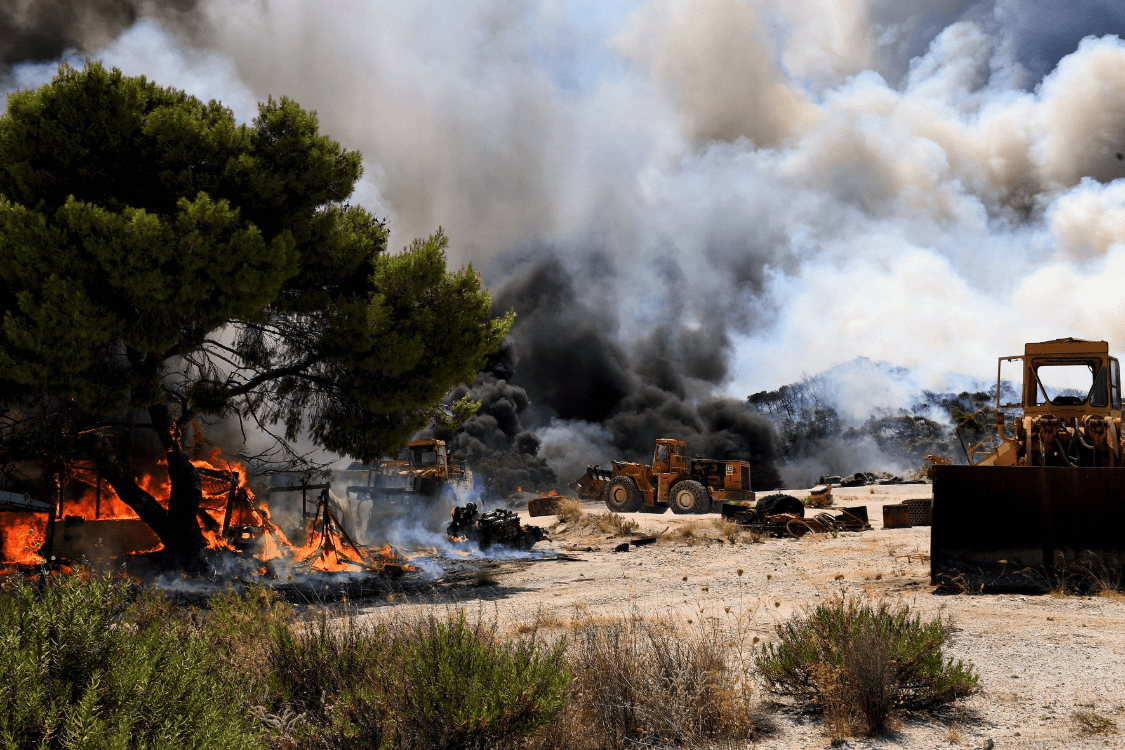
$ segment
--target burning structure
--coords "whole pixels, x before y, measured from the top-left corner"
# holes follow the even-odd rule
[[[217,448],[207,459],[193,461],[201,476],[203,500],[196,518],[210,553],[237,553],[254,562],[263,574],[278,565],[304,572],[379,571],[389,562],[399,562],[389,548],[373,552],[357,544],[341,519],[343,511],[326,484],[273,487],[265,494],[318,490],[311,515],[303,504],[300,524],[288,534],[272,520],[268,503],[259,501],[250,486],[244,465],[220,458]],[[20,493],[0,492],[0,566],[31,568],[48,563],[75,564],[85,559],[94,562],[160,552],[164,544],[148,525],[102,480],[95,468],[81,464],[70,469],[70,481],[62,483],[55,502],[45,502]],[[172,491],[164,468],[160,463],[139,479],[148,492],[166,509]]]

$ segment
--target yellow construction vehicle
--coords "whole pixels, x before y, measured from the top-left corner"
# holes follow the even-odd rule
[[[347,493],[361,499],[370,499],[392,504],[411,503],[418,499],[437,500],[451,508],[463,500],[473,488],[473,474],[465,460],[449,456],[443,440],[417,440],[412,442],[395,457],[380,460],[372,465],[354,463],[345,470],[345,476],[360,478],[364,483],[347,485]]]
[[[589,466],[585,475],[569,486],[585,497],[604,501],[609,509],[615,512],[663,512],[670,506],[675,514],[710,513],[713,503],[734,502],[753,502],[755,495],[750,489],[750,465],[747,461],[687,457],[685,441],[670,439],[657,439],[651,465],[614,461],[612,471]]]
[[[1026,345],[1024,355],[999,358],[995,426],[984,440],[971,445],[962,441],[968,466],[932,463],[933,505],[931,536],[931,578],[933,583],[998,588],[1040,587],[1057,576],[1084,570],[1107,572],[1121,571],[1125,555],[1125,480],[1119,359],[1110,356],[1107,342],[1067,338]],[[1013,366],[1022,380],[1019,402],[1004,403],[1004,370]]]

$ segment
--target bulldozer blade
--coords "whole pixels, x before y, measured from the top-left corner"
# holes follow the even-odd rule
[[[1125,563],[1125,468],[1020,467],[932,465],[933,499],[931,538],[931,583],[977,590],[1043,590],[1072,577],[1121,576]]]

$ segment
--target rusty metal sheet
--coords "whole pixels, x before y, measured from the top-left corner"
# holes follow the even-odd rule
[[[933,481],[933,512],[931,532],[931,578],[934,585],[959,582],[973,588],[1041,588],[1050,575],[1062,568],[1086,565],[1119,567],[1125,559],[1125,468],[1096,468],[934,465],[931,470]]]
[[[95,560],[147,552],[160,548],[161,542],[154,532],[142,521],[135,519],[117,520],[91,520],[80,522],[54,521],[54,545],[51,554],[61,560],[77,562],[85,558]]]

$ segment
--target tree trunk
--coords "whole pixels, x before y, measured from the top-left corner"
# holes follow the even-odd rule
[[[127,462],[123,464],[113,450],[108,440],[103,435],[96,435],[91,451],[93,459],[101,475],[109,484],[121,500],[138,514],[141,520],[145,522],[163,542],[169,533],[168,513],[154,497],[139,487]]]
[[[136,512],[142,521],[150,527],[164,545],[163,560],[167,567],[195,572],[202,568],[202,553],[206,546],[197,517],[202,497],[201,477],[172,434],[170,417],[166,408],[160,405],[149,410],[167,459],[171,491],[167,510],[150,494],[141,488],[137,483],[127,457],[124,461],[116,455],[105,436],[97,436],[91,450],[92,456],[102,476],[110,485],[122,501]]]
[[[199,472],[182,449],[178,436],[178,431],[166,406],[159,405],[148,408],[151,420],[165,452],[171,489],[170,493],[166,535],[158,535],[164,543],[169,562],[174,566],[192,569],[200,566],[202,553],[206,546],[199,523],[198,515],[202,497],[202,484]]]

